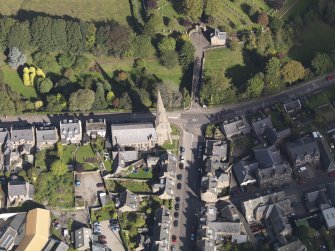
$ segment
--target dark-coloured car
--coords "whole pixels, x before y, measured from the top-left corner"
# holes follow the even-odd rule
[[[180,207],[179,203],[176,203],[175,206],[175,210],[177,210],[178,211]]]
[[[177,241],[177,237],[174,235],[172,235],[172,243],[176,243]]]
[[[173,223],[174,227],[178,227],[178,220],[175,220]]]
[[[185,148],[182,146],[180,146],[180,151],[181,153],[185,152]]]
[[[97,183],[96,186],[99,187],[104,187],[104,184],[102,183]]]
[[[183,169],[184,168],[184,164],[182,163],[180,163],[179,166],[180,169]]]
[[[180,201],[180,197],[175,197],[175,201],[178,202]]]
[[[179,183],[177,185],[177,189],[181,189],[182,185],[183,184]]]
[[[178,180],[182,180],[182,174],[178,174],[177,177]]]
[[[178,212],[174,212],[174,217],[177,218],[178,218],[179,214]]]

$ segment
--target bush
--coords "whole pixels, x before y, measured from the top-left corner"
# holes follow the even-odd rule
[[[168,52],[164,52],[161,57],[161,62],[166,68],[171,69],[178,65],[178,54],[174,51],[166,51]]]
[[[65,68],[69,68],[73,66],[72,65],[76,62],[76,57],[73,53],[69,52],[64,52],[66,53],[61,54],[57,57],[57,61],[59,65]]]

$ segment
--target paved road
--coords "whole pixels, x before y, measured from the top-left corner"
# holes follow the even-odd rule
[[[191,250],[195,245],[195,241],[191,241],[191,235],[193,230],[197,225],[197,219],[196,215],[197,211],[200,207],[200,200],[198,196],[200,187],[200,174],[197,163],[194,159],[194,152],[196,151],[198,142],[198,135],[191,134],[187,132],[183,132],[181,143],[182,146],[185,147],[185,152],[183,153],[185,164],[182,170],[178,169],[176,174],[182,174],[182,180],[178,181],[183,185],[180,190],[176,189],[175,191],[176,197],[180,197],[180,205],[178,221],[179,221],[178,227],[174,229],[174,233],[178,239],[177,245],[177,250],[183,250],[187,251]]]

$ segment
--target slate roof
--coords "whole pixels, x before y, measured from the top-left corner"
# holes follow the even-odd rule
[[[223,235],[225,236],[236,235],[240,234],[241,230],[241,223],[239,222],[221,222],[215,221],[213,222],[208,222],[206,226],[207,230],[206,231],[207,234],[206,235],[211,239],[213,239],[209,236],[214,235]],[[212,231],[212,235],[211,233]]]
[[[34,192],[34,186],[24,181],[10,181],[8,184],[8,195],[9,197],[14,196],[28,196],[29,198],[33,198]]]
[[[139,199],[137,195],[127,190],[120,194],[120,207],[127,206],[134,210],[138,207],[139,203]]]
[[[240,217],[235,206],[231,205],[226,205],[221,211],[221,216],[229,221],[239,221],[240,219]]]
[[[85,246],[85,247],[89,248],[89,242],[91,238],[92,232],[92,230],[88,228],[83,227],[75,231],[75,248],[77,249]]]
[[[303,245],[303,243],[299,240],[297,240],[282,246],[275,249],[275,251],[307,251],[307,247]]]
[[[249,163],[243,160],[232,166],[232,168],[238,183],[241,184],[245,182],[255,180],[254,173],[254,172],[259,166],[260,165],[256,162],[257,163]]]
[[[333,155],[328,144],[325,139],[326,138],[322,138],[318,140],[320,152],[320,159],[324,169],[328,171],[334,171],[335,169],[335,163]]]
[[[48,242],[42,251],[67,251],[69,248],[69,246],[63,242],[61,241],[56,240],[52,238],[50,238]]]
[[[171,218],[171,214],[170,210],[166,208],[163,205],[163,207],[156,210],[155,213],[154,237],[155,242],[160,241],[161,245],[161,247],[163,247],[168,248],[170,240],[170,230]]]
[[[266,129],[269,128],[273,128],[272,122],[270,116],[268,117],[263,118],[259,118],[257,119],[252,121],[251,125],[257,137],[261,137]]]
[[[17,127],[12,127],[11,130],[11,141],[16,142],[22,139],[26,141],[33,141],[34,139],[33,127],[30,125],[23,125],[25,126]]]
[[[10,247],[14,244],[14,240],[17,234],[17,233],[13,228],[9,226],[6,226],[0,230],[0,249],[3,250],[9,250]]]
[[[231,120],[227,120],[223,122],[223,128],[227,138],[229,138],[235,135],[241,134],[246,134],[250,133],[250,125],[241,117],[237,117]]]
[[[226,141],[216,140],[206,140],[206,154],[210,156],[212,160],[223,161],[225,161],[227,158],[227,143]]]
[[[301,103],[299,99],[293,101],[291,101],[283,104],[285,111],[289,113],[293,112],[298,109],[301,109]]]
[[[326,186],[326,190],[329,198],[333,206],[335,207],[335,183],[328,183],[324,186]]]
[[[197,243],[197,250],[200,251],[215,251],[217,250],[215,246],[215,241],[213,240],[208,240],[202,239],[204,240],[198,240]]]
[[[82,130],[81,121],[76,119],[74,120],[65,120],[60,122],[60,132],[61,138],[63,143],[67,143],[67,139],[70,138],[70,139],[76,137],[74,136],[79,136],[78,138],[82,139]]]
[[[53,126],[50,126],[46,127],[36,127],[36,142],[38,143],[42,143],[46,141],[58,141],[58,134],[56,128]]]
[[[304,137],[305,138],[300,138],[300,139],[294,142],[291,142],[287,143],[287,147],[289,154],[291,157],[291,159],[295,160],[298,158],[304,158],[304,157],[307,152],[309,154],[316,153],[320,152],[318,144],[314,140],[310,138]]]
[[[291,129],[289,128],[282,130],[277,132],[275,128],[266,128],[264,132],[263,137],[264,135],[269,144],[276,144],[277,142],[282,140],[290,136],[291,134]]]
[[[106,121],[104,119],[96,120],[91,119],[86,121],[86,131],[89,132],[94,132],[101,131],[105,132],[106,130]]]
[[[155,142],[157,141],[157,136],[156,131],[152,123],[128,123],[126,124],[112,124],[111,129],[112,138],[113,144],[114,145],[117,143],[121,145],[141,144],[146,143],[151,139]]]
[[[268,147],[261,145],[259,145],[253,149],[256,160],[257,160],[262,168],[267,168],[272,166],[281,164],[283,161],[279,151],[276,146],[273,145]]]

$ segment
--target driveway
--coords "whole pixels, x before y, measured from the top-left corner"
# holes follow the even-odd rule
[[[113,251],[125,251],[124,247],[123,247],[121,239],[118,231],[112,231],[109,227],[109,221],[107,220],[100,222],[101,226],[101,234],[106,236],[106,245]]]
[[[103,181],[101,177],[99,172],[93,171],[94,172],[90,172],[76,173],[76,179],[79,179],[81,184],[75,188],[75,193],[76,197],[81,196],[85,202],[86,207],[87,206],[93,206],[100,205],[98,198],[98,191],[106,192],[104,187],[97,187],[97,183],[103,183]]]

